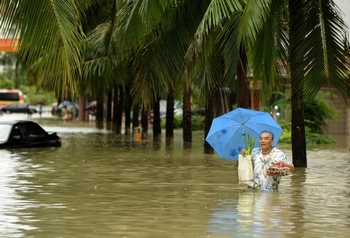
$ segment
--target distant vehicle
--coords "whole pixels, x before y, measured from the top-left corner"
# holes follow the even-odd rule
[[[0,89],[0,108],[1,108],[9,104],[22,104],[24,103],[23,98],[23,94],[20,90],[16,89]]]
[[[13,148],[21,148],[44,147],[61,147],[61,140],[59,136],[54,132],[48,132],[44,130],[41,126],[34,122],[25,120],[15,120],[11,121],[0,121],[0,149]]]
[[[28,113],[28,107],[29,109],[29,113],[31,114],[36,113],[38,112],[37,108],[33,107],[34,106],[29,106],[25,104],[9,104],[1,108],[1,111],[5,113]]]

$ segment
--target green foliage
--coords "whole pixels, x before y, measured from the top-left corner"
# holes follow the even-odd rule
[[[204,117],[200,116],[192,116],[192,129],[193,131],[204,130]],[[182,128],[183,120],[181,116],[174,115],[174,129]],[[166,123],[166,119],[162,120],[162,128],[165,128]]]
[[[182,121],[183,123],[182,117],[175,115],[174,116],[174,129],[181,128],[182,126]]]
[[[192,116],[192,130],[204,130],[204,117],[202,116]]]
[[[174,129],[177,129],[182,127],[182,117],[175,115],[174,116]],[[166,118],[165,118],[163,119],[162,119],[161,123],[161,127],[164,128],[166,128]]]
[[[325,99],[329,94],[322,92],[320,92],[315,99],[311,100],[310,102],[306,104],[304,110],[305,126],[309,128],[310,128],[310,133],[323,134],[327,131],[327,124],[325,123],[325,119],[329,119],[334,120],[339,114],[339,112],[334,108],[330,106],[329,102]]]
[[[291,143],[292,139],[291,141],[291,122],[286,121],[284,120],[280,120],[279,123],[280,125],[283,129],[282,133],[279,140],[279,143]]]
[[[31,86],[25,86],[23,85],[18,88],[23,92],[24,96],[24,101],[32,105],[38,105],[40,101],[46,105],[50,105],[56,101],[57,100],[53,92],[48,92],[44,90],[40,89],[33,85]]]
[[[18,89],[22,91],[24,95],[24,102],[28,103],[32,105],[38,105],[39,102],[43,102],[46,105],[50,105],[57,100],[54,93],[52,92],[46,91],[34,85],[30,86],[25,86],[27,85],[23,84],[16,86],[15,81],[4,76],[0,76],[0,88],[3,89]]]
[[[315,98],[306,103],[304,107],[304,115],[305,127],[308,127],[310,129],[310,133],[323,134],[328,130],[326,122],[326,119],[330,119],[332,120],[336,119],[339,115],[339,111],[332,107],[329,99],[331,97],[329,92],[320,91]],[[278,105],[281,115],[285,115],[281,119],[287,119],[286,115],[291,115],[290,108],[291,101],[290,98],[290,92],[289,92],[283,96],[280,95],[278,99],[274,101],[270,101],[271,105]],[[269,107],[263,107],[264,111],[270,111]],[[282,121],[284,120],[279,120],[279,123],[286,123]],[[290,118],[290,116],[287,117]]]
[[[331,137],[327,135],[312,132],[311,128],[305,126],[306,143],[310,145],[313,144],[332,144],[336,143],[335,140]],[[279,143],[291,143],[292,140],[291,135],[291,122],[283,121],[285,120],[280,120],[279,123],[283,130],[279,140]]]
[[[5,89],[19,89],[23,92],[24,96],[24,102],[28,103],[32,105],[38,105],[39,102],[43,102],[46,105],[50,105],[57,100],[56,99],[54,93],[46,91],[41,88],[42,85],[36,85],[28,86],[28,79],[27,81],[28,70],[24,68],[21,64],[18,65],[15,72],[12,66],[14,65],[17,60],[17,53],[8,53],[0,55],[0,60],[8,66],[6,72],[0,75],[0,88]]]
[[[12,52],[8,53],[0,54],[0,61],[3,65],[7,66],[6,68],[6,72],[2,73],[0,76],[0,82],[1,88],[13,89],[17,89],[21,85],[27,85],[27,81],[26,77],[28,73],[28,72],[21,64],[17,64],[18,62],[17,57],[17,53],[13,53]],[[10,83],[6,82],[8,80],[12,81]]]
[[[331,137],[327,135],[323,135],[315,133],[309,132],[311,131],[309,127],[308,129],[306,126],[306,143],[309,144],[333,144],[337,142]]]
[[[4,76],[0,76],[0,88],[3,89],[12,89],[16,88],[14,87],[15,85],[13,81],[13,80],[10,79]]]
[[[254,137],[249,135],[248,133],[246,138],[246,134],[244,134],[243,137],[244,145],[244,149],[246,153],[246,155],[251,155],[252,151],[254,147]]]

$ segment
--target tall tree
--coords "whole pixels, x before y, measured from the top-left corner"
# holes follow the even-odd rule
[[[159,1],[141,0],[139,1],[128,1],[120,13],[120,41],[123,48],[128,47],[132,45],[140,47],[136,58],[135,67],[136,74],[135,87],[135,91],[139,92],[138,96],[141,97],[143,102],[147,103],[153,94],[165,97],[160,93],[167,92],[173,87],[175,90],[180,85],[179,81],[184,70],[184,58],[190,39],[192,38],[198,24],[211,0],[198,0],[190,1],[166,0]],[[184,112],[184,117],[192,114]],[[191,130],[184,133],[187,135],[191,133]],[[183,84],[191,85],[190,81]],[[190,106],[183,109],[189,110]],[[187,93],[186,96],[191,96]],[[192,137],[185,137],[189,139]],[[189,120],[190,118],[184,119]]]
[[[350,97],[350,82],[346,76],[348,66],[343,62],[348,62],[344,41],[344,33],[345,25],[340,16],[339,10],[333,1],[309,1],[297,0],[295,1],[289,0],[289,42],[290,44],[289,59],[291,71],[292,93],[292,144],[293,160],[296,167],[307,167],[304,119],[303,107],[304,109],[304,102],[315,97],[320,88],[325,85],[336,87],[344,97],[346,103]]]
[[[243,42],[248,47],[248,54],[252,61],[251,67],[254,73],[254,81],[263,80],[261,98],[268,98],[278,85],[276,81],[276,60],[278,55],[287,67],[290,66],[292,89],[293,116],[292,125],[293,129],[292,140],[293,159],[297,167],[306,167],[306,159],[305,133],[303,121],[303,102],[313,98],[321,87],[326,83],[335,87],[340,91],[346,102],[350,95],[350,82],[345,78],[347,57],[343,44],[345,26],[341,18],[337,7],[332,0],[326,0],[322,1],[310,0],[289,1],[279,0],[266,1],[262,0],[247,1],[242,6],[240,1],[219,0],[209,6],[195,37],[198,48],[203,47],[205,38],[208,33],[208,29],[214,30],[224,22],[236,13],[240,13],[238,28],[239,32],[237,42]]]
[[[276,88],[276,58],[281,58],[285,65],[290,67],[292,87],[293,113],[296,113],[292,122],[293,131],[293,155],[298,167],[306,166],[306,147],[299,140],[296,135],[306,138],[301,118],[303,103],[316,95],[321,86],[326,84],[336,87],[347,102],[350,92],[350,82],[345,79],[347,56],[343,46],[345,25],[340,16],[339,10],[332,0],[289,0],[223,0],[207,1],[150,0],[104,1],[111,4],[111,11],[106,14],[107,18],[90,28],[85,27],[82,19],[89,19],[90,7],[101,2],[96,0],[76,1],[37,1],[1,0],[2,16],[0,26],[8,32],[14,30],[19,38],[19,55],[22,61],[43,80],[43,85],[53,88],[59,93],[63,93],[67,85],[74,90],[79,88],[86,79],[93,81],[90,85],[98,85],[101,92],[107,92],[116,81],[114,77],[118,69],[126,69],[123,64],[136,55],[144,57],[142,61],[133,58],[138,73],[136,83],[143,86],[140,96],[146,101],[155,93],[166,92],[173,74],[177,76],[183,69],[183,53],[177,54],[179,48],[170,43],[181,42],[180,46],[186,48],[188,44],[188,34],[192,33],[193,23],[198,26],[197,31],[193,38],[194,53],[201,49],[209,52],[212,48],[206,48],[207,36],[222,29],[223,40],[218,33],[219,43],[232,36],[234,40],[222,43],[226,78],[226,83],[233,82],[236,74],[239,45],[244,44],[254,75],[254,81],[263,80],[261,98],[268,97]],[[175,53],[166,58],[159,53],[165,49]],[[171,35],[176,36],[176,41],[166,40]],[[215,67],[206,73],[215,75]],[[187,31],[177,31],[176,29],[191,29]],[[198,17],[202,18],[201,23],[196,22]],[[211,80],[219,80],[212,76]],[[209,45],[214,45],[210,39]],[[196,71],[203,70],[197,67]]]
[[[82,43],[86,38],[81,27],[81,18],[91,1],[66,1],[63,3],[48,1],[25,2],[18,0],[6,0],[1,2],[1,14],[0,28],[8,34],[14,32],[14,37],[18,39],[18,54],[21,61],[41,80],[41,84],[44,88],[55,90],[57,94],[63,96],[64,88],[68,85],[73,92],[77,89],[77,85],[81,75]]]
[[[298,12],[298,10],[301,6],[302,2],[295,1],[290,3],[289,8],[291,13],[298,14],[296,15],[290,14],[290,25],[289,29],[290,39],[290,50],[289,48],[290,56],[289,62],[291,74],[292,102],[292,134],[293,162],[296,167],[307,167],[306,150],[306,145],[305,132],[303,102],[304,90],[297,90],[299,86],[299,88],[303,88],[303,84],[304,78],[303,70],[298,69],[298,65],[303,61],[303,57],[299,59],[298,49],[302,43],[303,38],[298,36],[299,27],[303,25],[304,20],[305,20],[303,15],[301,18],[302,12]]]

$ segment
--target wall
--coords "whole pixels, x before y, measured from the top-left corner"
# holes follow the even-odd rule
[[[350,116],[350,108],[348,108],[341,94],[336,89],[332,89],[333,99],[331,99],[331,102],[335,109],[339,110],[339,115],[334,121],[330,120],[325,121],[328,125],[328,131],[329,135],[333,137],[338,143],[339,145],[343,147],[350,148],[350,138],[349,134],[350,128],[349,130]],[[327,88],[323,88],[320,90],[326,91],[330,90]]]

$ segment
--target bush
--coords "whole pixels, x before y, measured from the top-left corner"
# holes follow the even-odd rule
[[[327,132],[328,128],[325,119],[329,119],[333,120],[339,116],[339,111],[338,111],[333,107],[330,104],[325,98],[328,94],[326,93],[319,93],[317,98],[314,99],[309,102],[305,105],[304,112],[305,126],[309,128],[310,128],[310,132],[318,134],[324,134],[324,132]]]
[[[332,144],[336,143],[334,139],[328,135],[320,134],[312,132],[312,129],[306,126],[305,127],[305,135],[306,143],[309,144]],[[283,121],[285,120],[280,120],[279,123],[283,130],[279,140],[279,143],[290,143],[292,142],[291,133],[291,122]]]
[[[327,135],[315,133],[312,132],[312,129],[305,127],[306,141],[307,144],[333,144],[337,142],[331,137]]]
[[[204,117],[202,116],[192,116],[192,130],[204,130]]]
[[[200,116],[192,116],[192,129],[193,131],[204,130],[204,117]],[[180,116],[174,115],[174,129],[182,128],[183,122],[183,118]],[[165,128],[166,126],[166,119],[163,119],[162,122],[162,128]]]
[[[291,122],[288,122],[284,120],[280,120],[279,123],[280,125],[283,129],[282,133],[279,140],[279,143],[291,143]]]
[[[177,129],[182,127],[183,120],[182,117],[175,115],[174,116],[174,129]]]

